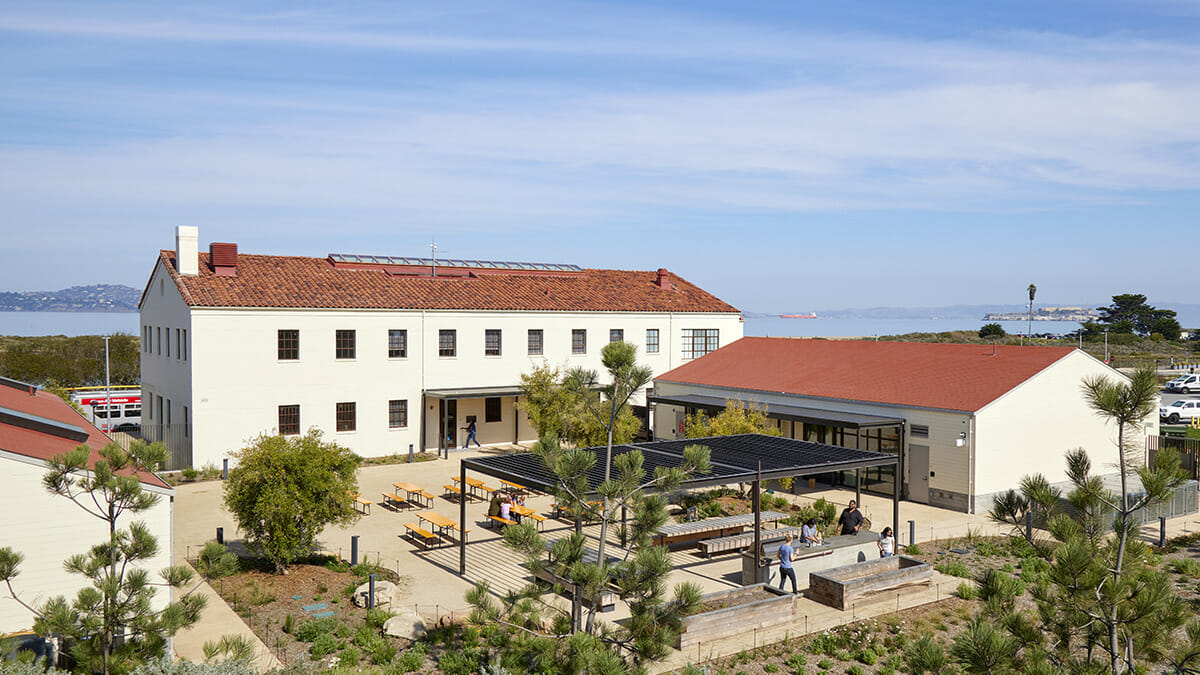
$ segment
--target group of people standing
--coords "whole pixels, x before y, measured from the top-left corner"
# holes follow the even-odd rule
[[[781,572],[779,588],[784,589],[786,580],[791,579],[793,594],[798,593],[796,576],[792,563],[796,554],[792,545],[793,536],[788,534],[778,552]],[[840,535],[857,535],[863,526],[864,520],[855,500],[851,500],[847,508],[843,510],[838,521]],[[814,517],[808,519],[801,528],[800,543],[811,546],[823,544],[823,539]],[[891,557],[895,552],[895,538],[891,527],[885,527],[879,536],[877,543],[879,548],[881,558]]]

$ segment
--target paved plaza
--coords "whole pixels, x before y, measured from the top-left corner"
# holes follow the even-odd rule
[[[328,527],[319,538],[322,549],[349,559],[352,535],[359,536],[359,556],[395,570],[401,578],[399,607],[414,608],[429,620],[470,611],[463,595],[476,583],[485,580],[496,594],[525,586],[530,578],[520,559],[500,542],[499,533],[484,526],[487,502],[472,499],[467,506],[468,545],[466,575],[459,576],[459,547],[454,543],[427,551],[405,537],[404,523],[417,523],[415,515],[421,508],[397,509],[383,506],[381,492],[394,492],[393,482],[410,482],[435,495],[431,509],[457,522],[460,505],[443,497],[443,486],[459,475],[459,459],[483,455],[479,450],[452,453],[449,460],[362,467],[358,476],[361,496],[374,502],[369,513],[348,527]],[[736,653],[755,646],[933,601],[950,594],[961,580],[937,575],[933,587],[845,613],[802,599],[803,622],[701,646],[697,653],[676,653],[656,670],[670,670],[695,660]],[[191,557],[223,527],[227,543],[241,539],[232,517],[223,507],[221,481],[179,485],[175,502],[174,544],[177,563]],[[917,542],[975,535],[991,536],[1008,532],[982,515],[970,515],[902,501],[897,539],[904,545],[910,544],[908,520],[913,520]],[[694,547],[672,551],[675,568],[669,583],[694,582],[707,593],[741,587],[741,555],[729,553],[706,559]],[[178,635],[174,643],[177,655],[202,662],[202,643],[229,632],[254,636],[235,613],[208,588],[201,589],[212,597],[199,625]],[[863,493],[861,508],[877,530],[891,520],[892,499]],[[787,497],[799,505],[824,497],[841,509],[854,495],[854,490],[819,488]],[[1168,536],[1200,530],[1200,518],[1194,515],[1169,522]],[[570,535],[573,525],[550,517],[545,523],[545,537],[551,540]],[[534,494],[526,504],[543,515],[549,512],[553,497]],[[257,665],[264,670],[279,664],[260,642]],[[627,617],[627,608],[618,601],[617,609],[602,615],[609,622]],[[595,548],[599,527],[595,525],[583,528]],[[610,532],[610,551],[619,557],[625,553]],[[499,486],[494,477],[475,476],[494,488]],[[1157,527],[1146,528],[1147,536],[1157,536]]]

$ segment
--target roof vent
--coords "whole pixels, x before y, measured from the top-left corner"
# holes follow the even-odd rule
[[[218,276],[237,276],[238,256],[237,243],[220,243],[214,242],[210,244],[210,257],[214,273]]]
[[[674,288],[672,281],[670,272],[665,268],[659,268],[657,271],[657,277],[655,283],[658,286],[666,290],[670,290]]]

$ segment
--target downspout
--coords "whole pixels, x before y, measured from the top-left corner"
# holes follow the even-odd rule
[[[975,415],[973,412],[968,419],[968,436],[967,440],[968,454],[968,513],[975,514],[975,476],[976,472],[975,459]]]
[[[419,427],[419,436],[418,443],[423,454],[427,448],[427,423],[426,418],[427,412],[426,408],[427,404],[427,399],[425,395],[425,362],[427,350],[426,347],[425,324],[425,310],[421,310],[421,315],[419,335],[420,345],[419,376],[420,398],[420,407],[421,413]]]

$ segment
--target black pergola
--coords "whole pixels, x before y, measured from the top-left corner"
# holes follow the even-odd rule
[[[900,483],[899,456],[794,439],[756,434],[745,434],[707,438],[655,441],[613,446],[613,457],[636,450],[643,454],[645,475],[643,482],[651,481],[658,466],[672,468],[682,465],[684,447],[702,444],[710,449],[712,469],[708,474],[694,476],[682,484],[679,489],[690,489],[737,483],[752,483],[754,512],[756,516],[756,532],[760,531],[760,482],[766,480],[850,470],[858,471],[868,467],[895,466],[893,498],[893,532],[898,527]],[[522,453],[461,459],[460,474],[464,485],[469,470],[546,492],[554,492],[557,487],[556,478],[534,453]],[[598,458],[589,473],[589,485],[594,490],[603,481],[606,447],[586,448]],[[466,574],[466,535],[460,537],[460,574]],[[466,499],[460,501],[460,522],[465,530],[466,516]]]

